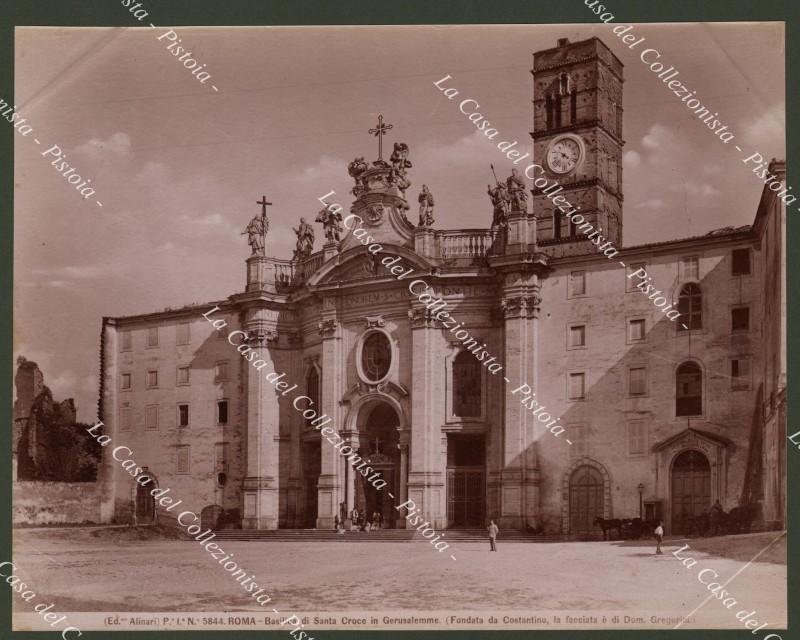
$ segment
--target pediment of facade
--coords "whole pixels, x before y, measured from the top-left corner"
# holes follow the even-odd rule
[[[366,281],[394,280],[399,276],[390,272],[387,262],[393,266],[402,266],[405,273],[410,270],[414,273],[427,273],[433,268],[431,264],[406,247],[394,245],[384,245],[379,253],[375,254],[369,252],[367,247],[361,245],[340,253],[317,270],[309,280],[306,286],[313,287],[336,284],[359,283]]]
[[[688,449],[695,449],[704,453],[710,458],[714,458],[723,450],[733,445],[727,439],[711,433],[690,427],[656,444],[652,448],[654,452],[667,455]]]

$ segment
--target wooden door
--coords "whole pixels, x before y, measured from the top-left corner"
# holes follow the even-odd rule
[[[711,502],[710,490],[711,478],[709,462],[705,455],[698,451],[690,450],[682,453],[676,458],[672,468],[671,484],[672,488],[672,533],[688,533],[690,528],[689,519],[704,514],[709,510]]]
[[[599,531],[594,524],[595,517],[604,517],[603,498],[604,489],[602,476],[599,471],[590,466],[581,466],[573,472],[570,482],[570,494],[569,498],[570,516],[570,534],[577,534],[585,536],[593,534]]]

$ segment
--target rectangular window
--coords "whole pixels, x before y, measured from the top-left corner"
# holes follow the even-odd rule
[[[177,385],[188,385],[190,382],[190,367],[186,366],[187,367],[178,367],[177,372]]]
[[[749,307],[739,307],[731,310],[731,331],[748,331],[750,328]]]
[[[131,430],[131,409],[128,407],[123,407],[120,411],[120,424],[121,430],[126,431]]]
[[[745,389],[749,387],[750,369],[749,364],[749,359],[745,358],[731,359],[731,388],[736,389]]]
[[[646,395],[647,391],[647,382],[646,367],[631,367],[629,370],[629,394],[632,396]]]
[[[158,327],[150,327],[147,331],[147,347],[157,347],[159,343],[159,338]]]
[[[218,425],[228,425],[228,400],[221,400],[217,402],[217,421]]]
[[[186,345],[190,343],[190,324],[187,322],[178,324],[176,328],[176,344],[181,345]]]
[[[644,282],[647,282],[647,275],[642,276],[642,272],[640,269],[646,272],[647,263],[636,263],[628,265],[626,276],[626,292],[637,291],[637,285]]]
[[[689,280],[699,280],[699,258],[696,256],[687,256],[682,259],[681,264],[682,270],[681,279],[682,281]]]
[[[154,430],[158,428],[159,409],[159,405],[147,405],[145,408],[145,429]]]
[[[132,335],[131,331],[121,331],[121,351],[132,351]]]
[[[645,421],[633,421],[628,423],[628,449],[630,455],[640,455],[646,453],[647,443],[647,429]]]
[[[573,297],[585,295],[586,291],[586,276],[585,271],[574,271],[569,274],[568,297]]]
[[[569,373],[569,399],[583,399],[585,396],[585,373]]]
[[[735,276],[748,275],[751,273],[750,260],[750,251],[747,247],[743,249],[736,249],[732,251],[732,275]]]
[[[187,403],[178,404],[178,427],[185,427],[189,425],[189,406]]]
[[[569,327],[569,346],[572,348],[585,346],[585,325],[574,325]]]
[[[216,362],[215,369],[215,381],[222,381],[227,380],[228,376],[228,362],[226,361]]]
[[[121,390],[130,390],[132,387],[132,374],[128,373],[121,373]]]
[[[176,472],[179,473],[184,474],[189,472],[189,446],[187,445],[176,446]]]
[[[629,320],[628,327],[628,342],[636,342],[643,341],[645,338],[646,319],[635,319]]]
[[[147,370],[147,388],[158,388],[158,370]]]
[[[568,448],[573,457],[581,457],[589,454],[588,439],[588,427],[584,425],[569,425],[567,431],[573,444]]]

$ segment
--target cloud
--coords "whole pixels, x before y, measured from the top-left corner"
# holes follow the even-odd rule
[[[349,163],[345,160],[327,155],[323,155],[313,164],[305,167],[300,173],[296,180],[302,183],[313,183],[317,184],[326,180],[330,182],[336,179],[340,179],[344,172],[346,176],[346,168]]]
[[[627,150],[623,155],[623,166],[626,168],[632,168],[637,167],[641,164],[642,160],[641,155],[637,151],[633,150]]]
[[[660,199],[649,199],[634,206],[639,209],[660,209],[666,207],[666,203]]]
[[[646,135],[642,139],[641,143],[643,147],[649,150],[659,150],[669,145],[672,134],[668,128],[659,124],[654,124]]]
[[[497,143],[490,140],[484,135],[478,131],[474,131],[469,134],[457,139],[451,143],[441,144],[426,144],[421,146],[418,155],[425,158],[425,163],[429,165],[438,165],[450,167],[469,166],[477,164],[484,164],[494,161],[494,165],[503,161],[503,156],[496,146]],[[497,154],[493,159],[492,154]],[[500,138],[495,138],[498,142]]]
[[[722,192],[713,185],[709,183],[703,183],[692,180],[687,180],[683,182],[670,185],[670,190],[676,192],[681,192],[685,191],[688,196],[697,197],[717,196]]]
[[[785,106],[782,102],[773,105],[753,120],[743,124],[743,137],[745,141],[760,152],[767,159],[773,157],[785,157],[786,130],[785,125]]]
[[[93,160],[102,158],[107,159],[109,155],[118,159],[127,159],[132,155],[131,140],[127,134],[122,132],[116,132],[106,140],[97,138],[93,138],[75,148],[76,153],[83,155],[88,158]]]

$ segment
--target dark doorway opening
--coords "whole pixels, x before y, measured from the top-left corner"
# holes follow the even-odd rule
[[[485,516],[485,439],[483,435],[452,435],[447,438],[447,517],[448,527],[483,527]]]
[[[155,499],[151,493],[155,483],[151,477],[151,481],[144,486],[137,482],[136,495],[136,524],[149,524],[153,522],[155,518]]]
[[[351,467],[347,472],[356,474],[356,485],[355,504],[360,513],[366,514],[367,519],[372,523],[375,513],[381,514],[383,528],[395,528],[398,512],[395,508],[395,502],[388,494],[400,495],[399,485],[400,481],[399,473],[400,459],[398,426],[399,422],[395,409],[386,404],[379,404],[370,412],[366,422],[366,430],[361,432],[359,454],[373,470],[366,477]],[[367,478],[374,477],[374,472],[380,472],[380,478],[388,483],[382,489],[376,489],[372,483]]]
[[[316,528],[316,523],[318,511],[318,480],[321,470],[321,450],[319,441],[303,443],[303,475],[304,497],[304,526],[307,528]]]

